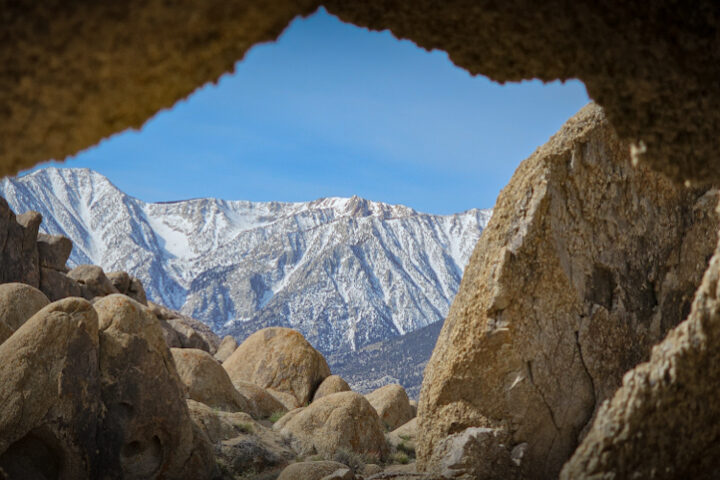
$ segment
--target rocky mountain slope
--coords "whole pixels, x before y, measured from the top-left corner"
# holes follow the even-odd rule
[[[280,325],[298,329],[320,350],[326,353],[357,348],[412,331],[443,319],[459,286],[462,271],[490,215],[490,210],[473,210],[449,216],[422,214],[404,206],[390,205],[358,198],[329,198],[303,203],[263,203],[201,199],[164,203],[147,203],[124,194],[101,175],[86,169],[62,169],[48,168],[18,179],[4,179],[0,185],[0,193],[15,211],[37,210],[43,215],[42,231],[68,236],[75,244],[68,266],[88,263],[102,266],[106,271],[125,270],[142,280],[149,298],[205,322],[217,332],[243,338],[263,326]]]

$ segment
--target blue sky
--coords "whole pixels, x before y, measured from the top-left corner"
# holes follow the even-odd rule
[[[164,201],[207,196],[260,201],[304,201],[329,196],[360,196],[374,200],[405,204],[425,212],[446,213],[492,207],[501,188],[507,183],[517,165],[556,132],[565,121],[589,101],[584,87],[579,81],[545,84],[537,81],[500,85],[482,77],[474,77],[454,66],[443,52],[426,52],[408,41],[399,41],[387,32],[373,32],[343,23],[323,10],[310,17],[295,20],[275,43],[256,45],[236,67],[236,73],[223,76],[217,84],[203,87],[186,100],[155,116],[138,131],[127,131],[111,137],[62,164],[69,167],[89,167],[109,177],[123,191],[147,201]]]

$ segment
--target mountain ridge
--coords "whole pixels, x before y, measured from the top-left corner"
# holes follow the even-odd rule
[[[150,298],[204,322],[221,334],[231,333],[240,339],[261,326],[282,325],[299,329],[317,348],[326,353],[347,349],[351,350],[413,331],[443,319],[457,290],[465,264],[492,211],[475,209],[452,215],[428,215],[402,205],[391,205],[356,197],[329,197],[306,202],[253,202],[210,198],[148,203],[125,194],[103,176],[91,170],[46,168],[19,178],[5,178],[0,185],[0,193],[17,212],[32,209],[44,214],[43,231],[68,236],[75,245],[69,264],[96,263],[108,271],[124,269],[142,280]]]

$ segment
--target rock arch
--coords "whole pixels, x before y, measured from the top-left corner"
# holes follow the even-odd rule
[[[328,0],[323,5],[343,20],[374,29],[389,29],[398,37],[410,39],[422,47],[446,50],[456,64],[474,74],[484,74],[499,82],[536,78],[545,80],[581,78],[591,97],[603,107],[621,139],[633,141],[650,166],[675,178],[703,181],[720,179],[720,162],[715,161],[720,145],[720,60],[720,4],[711,0],[698,0],[690,9],[672,1],[640,3],[611,0],[606,2],[553,0],[539,4],[530,0],[492,1],[371,0],[363,2]],[[50,158],[62,159],[127,128],[137,128],[158,111],[171,106],[205,83],[218,80],[254,44],[275,39],[295,16],[310,14],[322,4],[317,0],[207,0],[95,2],[19,2],[1,0],[0,58],[5,68],[0,74],[0,175],[11,174]]]

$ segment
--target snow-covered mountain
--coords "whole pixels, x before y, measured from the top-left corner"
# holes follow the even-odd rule
[[[209,324],[219,334],[231,333],[241,338],[266,325],[290,326],[301,331],[317,348],[327,353],[362,346],[415,330],[444,318],[459,287],[463,269],[492,211],[476,209],[448,216],[423,214],[401,205],[390,205],[358,198],[327,198],[305,203],[256,202],[201,199],[163,203],[147,203],[122,193],[105,177],[91,170],[46,168],[21,178],[5,178],[0,184],[0,193],[16,212],[39,210],[44,219],[41,229],[47,233],[67,235],[75,243],[69,266],[87,263],[101,265],[106,271],[125,270],[141,279],[150,298]]]

